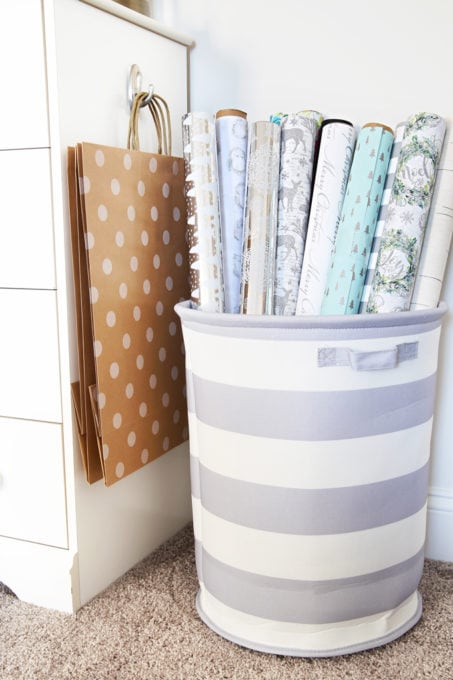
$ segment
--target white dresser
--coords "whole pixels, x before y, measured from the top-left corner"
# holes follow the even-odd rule
[[[175,155],[182,155],[180,125],[188,105],[187,62],[191,40],[109,0],[3,0],[0,6],[0,36],[2,103],[0,122],[0,579],[25,601],[69,612],[76,610],[186,524],[191,518],[187,443],[107,489],[102,482],[89,486],[85,481],[77,444],[69,386],[77,377],[72,277],[66,182],[66,147],[82,140],[125,147],[128,121],[127,83],[130,66],[135,63],[141,67],[144,88],[151,82],[168,101],[172,115]],[[144,113],[140,133],[143,150],[156,151],[150,116]]]

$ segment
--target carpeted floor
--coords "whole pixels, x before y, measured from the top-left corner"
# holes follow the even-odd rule
[[[433,680],[453,680],[453,564],[427,560],[420,590],[423,596],[424,614],[421,621],[402,638],[386,646],[358,654],[329,659],[302,659],[263,654],[240,647],[221,638],[204,625],[197,615],[194,603],[197,587],[194,559],[192,527],[188,526],[73,616],[24,604],[0,584],[0,680],[156,680],[271,680],[298,679],[335,680],[345,678],[355,680],[389,680],[429,678]]]

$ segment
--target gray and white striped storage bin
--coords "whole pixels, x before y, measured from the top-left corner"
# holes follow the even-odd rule
[[[229,640],[261,651],[300,656],[331,656],[358,651],[386,643],[405,633],[421,617],[422,603],[417,590],[423,567],[430,449],[439,339],[445,304],[434,310],[373,315],[302,317],[254,316],[203,313],[182,302],[175,307],[181,318],[186,352],[194,529],[199,583],[197,610],[207,625]]]

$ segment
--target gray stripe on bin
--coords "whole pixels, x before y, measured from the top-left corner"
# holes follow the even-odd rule
[[[378,571],[359,576],[340,579],[317,581],[306,581],[269,577],[238,569],[219,561],[207,552],[202,546],[197,551],[202,568],[203,581],[206,588],[212,595],[229,607],[245,613],[271,620],[305,624],[325,624],[368,616],[397,607],[417,589],[422,574],[424,559],[424,552],[423,548],[412,557],[400,563]]]
[[[199,459],[191,454],[190,456],[190,470],[191,490],[191,494],[194,498],[199,499],[200,497],[200,470]]]
[[[194,392],[193,379],[192,372],[186,368],[186,392],[187,408],[189,413],[193,412],[195,411],[194,398]]]
[[[271,438],[312,441],[355,438],[399,431],[424,423],[432,417],[433,411],[436,377],[435,373],[428,377],[414,382],[376,388],[341,391],[298,391],[270,390],[224,384],[207,380],[192,373],[197,417],[210,426],[238,433]]]
[[[197,460],[193,458],[191,462],[192,478],[199,479],[199,486],[193,487],[192,492],[195,497],[200,497],[203,508],[226,521],[258,530],[299,535],[321,535],[343,533],[370,529],[399,521],[417,513],[426,503],[429,475],[429,463],[411,473],[384,481],[354,486],[323,489],[309,489],[278,487],[235,479],[219,474],[200,464],[196,475]]]

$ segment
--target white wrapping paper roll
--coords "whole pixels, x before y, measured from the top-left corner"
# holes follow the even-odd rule
[[[222,312],[224,307],[221,249],[220,218],[218,193],[217,158],[214,117],[205,112],[190,112],[183,116],[183,138],[185,169],[185,184],[186,194],[191,298],[193,305],[200,310],[208,312]]]
[[[451,127],[448,127],[444,141],[443,149],[438,169],[436,182],[421,257],[410,308],[412,310],[437,307],[439,302],[453,234],[453,136]]]
[[[277,200],[279,169],[280,141],[280,128],[278,124],[266,121],[259,121],[251,124],[249,130],[246,196],[244,218],[244,239],[241,278],[241,312],[249,314],[272,314],[273,310],[277,217]]]
[[[319,314],[323,298],[331,256],[336,234],[354,150],[356,135],[356,131],[350,122],[339,120],[325,120],[322,125],[318,159],[312,196],[305,248],[297,301],[296,314]]]
[[[242,252],[243,220],[247,156],[247,126],[246,113],[233,109],[227,109],[216,112],[216,132],[219,190],[224,292],[224,311],[228,313],[239,313],[240,309],[241,266]]]

